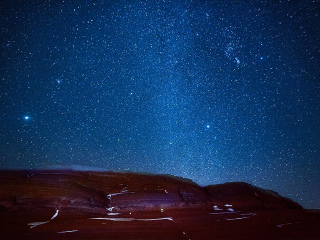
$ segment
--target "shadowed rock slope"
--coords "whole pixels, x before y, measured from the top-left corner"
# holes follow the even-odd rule
[[[231,182],[222,184],[205,186],[205,190],[207,191],[208,195],[212,202],[218,205],[221,205],[226,202],[231,205],[235,208],[240,209],[302,209],[302,206],[288,198],[280,196],[278,193],[271,190],[266,190],[252,185],[244,182]]]
[[[272,191],[256,187],[246,183],[238,182],[201,187],[190,180],[169,175],[161,175],[130,173],[100,172],[89,172],[65,170],[45,170],[41,171],[1,171],[0,178],[0,207],[1,211],[15,210],[21,207],[31,206],[37,206],[52,207],[56,209],[64,208],[79,209],[90,211],[102,209],[115,209],[119,211],[149,209],[176,208],[193,207],[210,208],[214,207],[222,209],[227,209],[231,204],[233,209],[303,209],[299,204]]]

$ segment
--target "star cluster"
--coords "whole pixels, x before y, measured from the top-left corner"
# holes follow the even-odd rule
[[[45,0],[34,2],[2,1],[1,6],[1,82],[0,97],[1,131],[0,168],[47,168],[76,166],[82,169],[94,169],[174,174],[189,178],[202,185],[233,181],[245,181],[261,187],[272,189],[301,203],[307,207],[319,208],[320,191],[318,187],[320,166],[320,70],[320,28],[319,3],[315,1],[168,1],[164,0],[148,1],[56,1]]]

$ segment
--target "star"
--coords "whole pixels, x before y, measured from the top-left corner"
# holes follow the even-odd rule
[[[312,54],[317,47],[319,37],[314,32],[320,29],[312,4],[303,3],[276,11],[265,4],[244,4],[241,8],[223,7],[231,1],[223,0],[218,5],[210,1],[157,1],[131,1],[129,5],[123,5],[113,1],[97,1],[96,7],[78,0],[75,16],[68,14],[72,4],[50,6],[50,1],[43,1],[42,13],[38,20],[50,24],[49,28],[39,28],[30,11],[29,1],[23,9],[14,4],[4,6],[4,17],[14,16],[2,24],[7,31],[4,37],[5,51],[0,54],[2,59],[11,59],[7,63],[10,69],[0,80],[11,83],[0,89],[0,95],[8,100],[0,103],[1,119],[0,137],[1,157],[0,167],[29,168],[51,164],[75,164],[87,167],[102,167],[106,170],[132,171],[171,174],[189,178],[198,183],[205,185],[227,181],[246,180],[264,187],[273,189],[274,181],[279,181],[279,194],[300,194],[296,201],[305,193],[305,207],[319,208],[320,189],[316,187],[320,179],[320,164],[317,158],[320,147],[319,134],[311,130],[317,128],[319,111],[315,94],[318,90],[319,72],[315,63],[320,61],[320,56]],[[24,23],[16,16],[24,15],[30,29],[37,29],[37,34],[21,35],[20,31],[10,28],[10,23],[22,30]],[[302,181],[288,187],[291,179],[290,171],[296,171]],[[306,189],[319,189],[316,197],[314,191],[300,190],[310,180],[315,183]],[[29,132],[24,145],[19,141],[21,132]],[[31,150],[35,154],[30,161],[30,147],[35,143],[28,139],[37,139],[37,146]],[[285,21],[294,12],[299,12],[299,18]],[[51,10],[59,13],[59,18],[50,14]],[[74,26],[78,19],[89,19]],[[15,46],[24,46],[15,54]],[[252,14],[257,15],[254,21],[249,21]],[[269,17],[277,24],[268,24]],[[303,164],[298,160],[302,157],[306,158]],[[268,18],[259,17],[266,13]],[[22,56],[28,56],[28,63]],[[258,26],[264,26],[263,32]]]

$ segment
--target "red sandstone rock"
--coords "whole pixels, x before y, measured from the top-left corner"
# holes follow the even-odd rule
[[[67,171],[4,171],[0,172],[0,239],[137,239],[312,239],[320,239],[320,215],[319,211],[303,210],[300,205],[269,190],[265,190],[245,183],[230,183],[208,186],[204,188],[187,179],[166,175],[159,175],[127,173]]]
[[[94,208],[118,208],[122,209],[131,208],[144,208],[177,207],[208,204],[210,200],[202,188],[190,180],[167,175],[136,174],[132,173],[92,172],[58,171],[49,170],[51,171],[40,171],[28,172],[24,171],[12,172],[5,172],[0,176],[3,194],[0,198],[0,205],[6,208],[15,207],[22,205],[34,204],[45,206],[51,206],[57,208],[61,207]]]
[[[227,203],[238,209],[302,209],[302,206],[295,202],[290,199],[281,196],[277,193],[271,190],[267,190],[260,188],[254,186],[247,183],[241,182],[233,182],[231,183],[227,183],[215,185],[206,186],[205,188],[210,198],[215,205],[223,206],[226,202]]]

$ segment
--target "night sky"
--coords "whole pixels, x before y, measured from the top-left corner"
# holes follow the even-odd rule
[[[0,169],[74,168],[84,170],[102,170],[165,173],[189,178],[201,185],[215,184],[233,181],[244,181],[264,188],[271,189],[298,202],[307,208],[320,208],[320,1],[258,1],[204,0],[172,1],[165,0],[89,1],[11,1],[0,2],[1,73],[0,98]]]

